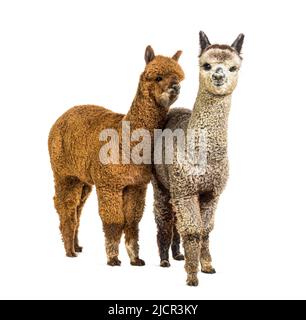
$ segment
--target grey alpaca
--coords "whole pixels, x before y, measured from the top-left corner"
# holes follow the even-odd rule
[[[180,235],[182,239],[185,253],[185,268],[188,275],[186,283],[190,286],[198,286],[197,272],[200,261],[202,272],[211,274],[215,272],[209,250],[209,235],[213,228],[216,207],[220,196],[225,187],[228,177],[227,136],[228,117],[231,103],[231,96],[237,84],[238,74],[242,59],[240,55],[244,38],[241,33],[231,46],[223,45],[211,45],[206,35],[200,31],[199,84],[198,94],[192,111],[187,109],[177,108],[170,110],[165,127],[173,131],[179,128],[184,130],[186,136],[189,129],[193,129],[195,133],[195,151],[200,140],[200,131],[205,133],[205,165],[200,172],[197,166],[186,162],[182,163],[176,159],[180,148],[175,148],[174,160],[172,164],[155,164],[154,176],[152,181],[154,190],[154,210],[158,233],[157,237],[162,267],[169,267],[169,250],[171,245],[174,258],[183,259],[179,252]],[[163,137],[161,136],[156,140],[156,144],[162,143]]]

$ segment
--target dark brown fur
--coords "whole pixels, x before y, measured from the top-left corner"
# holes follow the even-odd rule
[[[211,45],[204,50],[207,51],[211,49],[230,50],[228,51],[235,52],[236,52],[236,50],[230,46],[228,45],[212,44],[214,45]]]
[[[185,77],[177,61],[182,52],[178,52],[171,58],[160,56],[155,56],[151,47],[147,47],[145,57],[147,65],[141,76],[136,96],[127,115],[115,113],[102,107],[92,105],[76,106],[64,113],[54,124],[49,135],[49,150],[52,168],[54,173],[55,189],[54,203],[60,218],[60,227],[67,256],[73,257],[82,250],[78,242],[78,230],[82,208],[91,191],[92,185],[96,186],[99,205],[99,213],[103,223],[108,264],[112,266],[120,265],[118,248],[122,233],[125,233],[126,246],[132,265],[144,265],[144,261],[139,258],[138,235],[138,225],[144,211],[146,188],[151,176],[151,165],[119,164],[103,165],[99,159],[99,152],[103,143],[99,141],[99,135],[102,130],[108,128],[116,129],[119,134],[119,141],[122,141],[121,130],[122,120],[130,121],[131,129],[144,128],[153,132],[153,128],[161,128],[164,124],[169,106],[175,101],[179,92],[172,89],[176,85]],[[163,80],[159,82],[155,81],[157,76],[161,76]],[[165,93],[169,100],[160,97]]]

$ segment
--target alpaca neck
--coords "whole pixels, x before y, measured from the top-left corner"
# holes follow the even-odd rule
[[[210,94],[200,82],[200,86],[192,114],[188,124],[188,129],[204,129],[205,135],[205,142],[206,144],[205,148],[207,152],[207,161],[214,160],[221,160],[227,158],[227,137],[228,119],[231,103],[231,95],[221,96]]]
[[[153,97],[151,97],[148,91],[143,84],[142,79],[139,84],[137,92],[131,107],[129,111],[123,120],[130,122],[131,133],[133,129],[134,130],[143,128],[149,131],[153,138],[154,129],[163,127],[167,112],[166,108],[162,107],[158,105]]]

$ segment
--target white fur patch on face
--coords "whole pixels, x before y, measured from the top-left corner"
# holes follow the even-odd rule
[[[203,53],[199,60],[200,64],[200,80],[206,89],[213,94],[220,95],[224,95],[231,94],[237,85],[239,69],[241,65],[241,59],[236,52],[230,50],[230,49],[213,48],[209,49]]]

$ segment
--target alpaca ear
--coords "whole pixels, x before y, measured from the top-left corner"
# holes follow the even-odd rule
[[[231,47],[235,49],[238,53],[239,55],[241,52],[242,47],[244,40],[244,34],[239,34],[239,35],[236,40],[235,40],[231,46]]]
[[[173,60],[178,61],[182,53],[182,51],[180,50],[176,52],[172,57]]]
[[[145,60],[146,64],[150,63],[155,57],[154,51],[152,47],[150,45],[146,47],[145,56]]]
[[[201,30],[199,34],[200,42],[201,55],[203,52],[207,47],[211,45],[211,44],[208,38],[204,32],[202,31]]]

